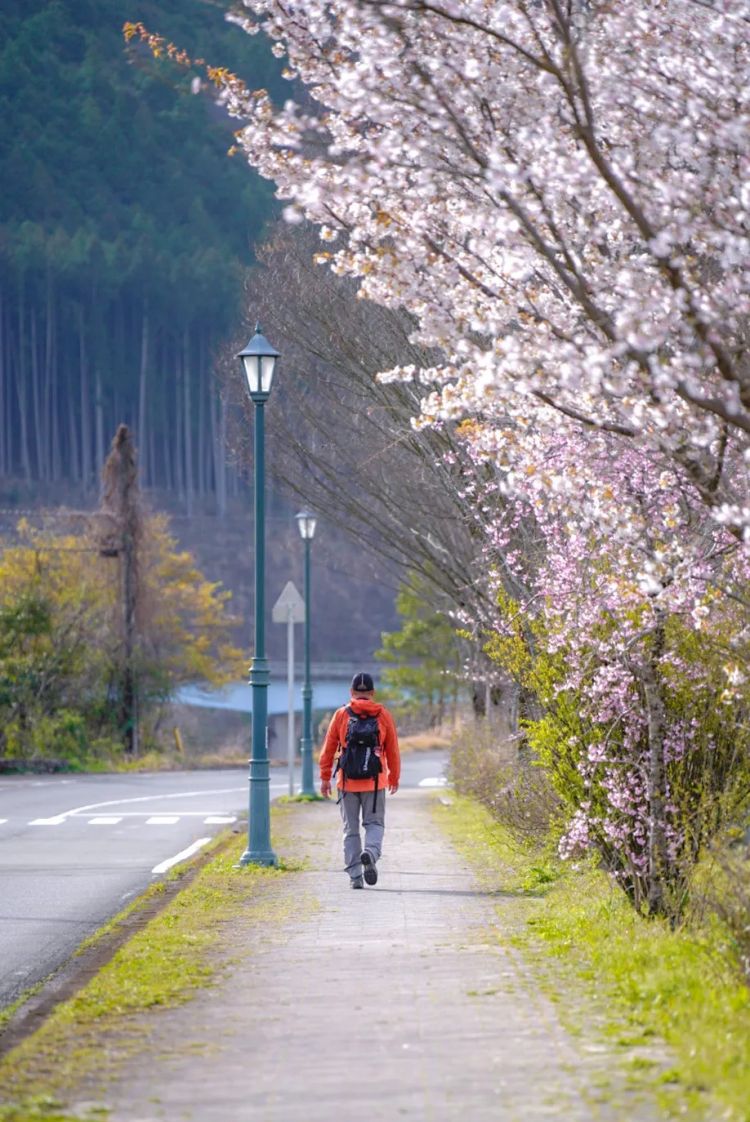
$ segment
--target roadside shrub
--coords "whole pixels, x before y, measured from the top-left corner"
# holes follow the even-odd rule
[[[478,724],[472,728],[465,726],[452,747],[449,774],[452,785],[459,793],[473,797],[486,806],[495,818],[502,822],[518,836],[532,843],[541,844],[561,818],[562,802],[554,790],[544,769],[519,755],[515,740],[502,740],[487,726]]]
[[[3,732],[6,748],[5,756],[12,760],[26,759],[33,764],[42,761],[53,761],[62,766],[81,767],[89,752],[86,723],[81,715],[70,710],[63,709],[54,714],[36,714],[32,722],[23,725],[17,718],[5,725]]]
[[[744,824],[727,828],[720,839],[715,841],[697,871],[693,895],[693,917],[700,923],[705,924],[707,918],[716,917],[720,922],[727,938],[731,955],[735,959],[745,983],[750,987],[750,814],[746,814]]]

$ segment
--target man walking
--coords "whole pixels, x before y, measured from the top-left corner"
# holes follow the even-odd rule
[[[344,850],[345,866],[353,889],[363,889],[365,884],[375,885],[378,879],[377,862],[381,855],[384,830],[386,788],[392,794],[397,793],[400,776],[400,756],[396,727],[392,716],[384,706],[374,701],[374,682],[368,673],[357,673],[352,680],[349,704],[338,709],[331,720],[320,756],[321,795],[329,798],[334,764],[344,833]],[[364,849],[360,832],[360,818],[364,831]]]

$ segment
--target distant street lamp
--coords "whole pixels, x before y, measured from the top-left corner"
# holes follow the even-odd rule
[[[240,864],[276,865],[277,859],[271,847],[270,830],[270,786],[267,719],[270,672],[265,652],[265,485],[264,408],[270,394],[275,367],[279,354],[261,333],[260,326],[256,324],[255,334],[245,348],[239,353],[254,409],[254,442],[255,464],[254,492],[255,514],[255,643],[249,678],[252,689],[252,743],[249,767],[249,812],[247,848],[240,860]]]
[[[310,559],[311,543],[316,529],[316,517],[308,511],[302,511],[296,515],[301,536],[305,545],[304,578],[305,622],[304,627],[304,681],[302,690],[303,706],[303,726],[301,742],[302,774],[301,794],[314,796],[312,757],[312,694],[310,656],[311,615],[310,576]]]

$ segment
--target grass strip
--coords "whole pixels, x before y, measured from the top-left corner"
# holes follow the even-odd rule
[[[629,1081],[655,1099],[665,1117],[693,1117],[718,1122],[750,1122],[750,991],[739,979],[730,944],[718,924],[672,930],[666,922],[641,917],[607,876],[591,863],[562,863],[551,853],[522,844],[479,803],[451,794],[449,799],[436,803],[436,818],[485,884],[499,884],[512,895],[497,907],[502,926],[499,935],[520,948],[544,984],[545,969],[564,1019],[580,1026],[596,1021],[598,1031],[612,1044],[626,1050],[664,1040],[672,1054],[669,1068],[644,1056],[630,1060]]]
[[[227,945],[224,933],[229,923],[277,923],[286,918],[292,906],[310,910],[311,901],[273,890],[290,866],[236,868],[245,845],[235,834],[221,838],[211,859],[205,862],[186,887],[127,941],[93,979],[71,998],[58,1006],[37,1031],[0,1059],[0,1122],[68,1122],[81,1116],[66,1113],[65,1102],[86,1080],[100,1087],[116,1075],[123,1062],[147,1047],[150,1027],[146,1012],[174,1006],[189,1000],[199,988],[211,984],[228,962],[217,952]],[[106,1108],[92,1104],[84,1118],[106,1118]],[[290,812],[274,811],[275,823]]]

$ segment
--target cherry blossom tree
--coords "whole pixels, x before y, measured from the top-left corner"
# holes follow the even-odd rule
[[[692,493],[633,446],[618,447],[609,434],[580,435],[579,453],[599,475],[601,489],[617,498],[616,507],[629,532],[588,523],[564,501],[557,507],[520,500],[508,526],[499,518],[493,530],[493,546],[537,593],[523,603],[498,596],[503,613],[488,649],[537,693],[543,712],[529,727],[530,740],[572,811],[571,823],[560,848],[568,855],[594,845],[638,906],[680,914],[692,865],[735,797],[743,795],[736,782],[747,773],[747,702],[741,691],[747,659],[748,613],[741,594],[748,577],[748,559],[730,534],[709,522]],[[544,542],[544,556],[532,558],[508,547],[508,531],[516,519],[536,522]],[[569,461],[574,442],[568,433],[559,452]],[[662,584],[648,574],[658,569],[671,574]],[[520,625],[532,630],[531,645]],[[555,469],[548,450],[547,469]]]
[[[343,246],[330,251],[333,268],[362,277],[361,294],[386,304],[407,306],[417,317],[421,344],[441,348],[446,360],[436,369],[406,372],[442,385],[422,405],[426,418],[476,411],[556,427],[561,413],[584,425],[648,443],[672,457],[724,521],[742,528],[747,521],[744,454],[750,425],[750,372],[745,351],[748,305],[749,118],[747,82],[750,17],[746,3],[675,0],[631,5],[475,0],[295,4],[248,2],[310,93],[310,101],[275,112],[265,95],[249,95],[230,79],[223,90],[232,110],[249,118],[238,143],[290,201],[289,218],[303,212],[321,225],[321,238]],[[727,468],[728,437],[735,438],[730,472]]]

